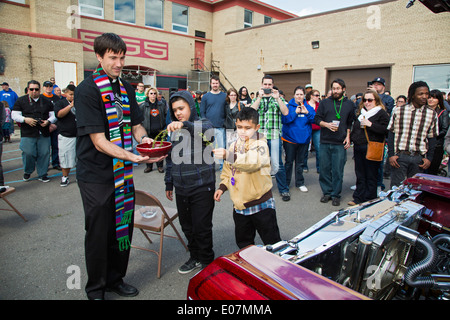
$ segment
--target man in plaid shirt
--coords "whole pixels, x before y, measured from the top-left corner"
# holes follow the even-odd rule
[[[269,75],[265,75],[262,80],[262,88],[260,89],[258,97],[253,100],[251,107],[258,111],[260,119],[260,132],[266,137],[271,158],[272,169],[272,173],[275,174],[277,185],[283,201],[289,201],[290,199],[289,187],[286,181],[286,173],[284,165],[282,161],[282,154],[281,131],[282,127],[281,118],[281,114],[286,115],[290,112],[284,99],[280,95],[279,91],[274,89],[274,79]]]
[[[437,113],[426,104],[429,96],[429,87],[426,82],[420,81],[414,83],[409,87],[408,94],[408,104],[401,107],[396,107],[392,113],[391,119],[388,128],[389,132],[388,141],[388,150],[389,162],[391,166],[391,187],[400,185],[403,180],[412,176],[417,173],[427,169],[431,163],[438,133],[437,118]]]

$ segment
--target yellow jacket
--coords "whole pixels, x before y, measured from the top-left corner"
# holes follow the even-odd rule
[[[227,159],[224,161],[220,185],[219,189],[223,191],[229,190],[231,200],[233,201],[235,209],[242,210],[268,200],[272,195],[271,191],[272,187],[272,179],[270,174],[271,168],[269,151],[266,138],[262,134],[256,133],[254,137],[245,142],[239,139],[230,146]]]

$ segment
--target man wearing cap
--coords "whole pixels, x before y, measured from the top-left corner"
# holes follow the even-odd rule
[[[59,158],[58,139],[58,131],[56,125],[52,123],[50,126],[51,148],[51,162],[54,169],[61,170]],[[54,84],[50,81],[45,81],[43,84],[43,90],[42,97],[52,103],[53,107],[60,99],[59,97],[53,94]]]
[[[7,82],[3,82],[1,85],[2,87],[2,91],[0,91],[0,101],[6,101],[11,109],[11,111],[15,103],[18,98],[18,96],[13,90],[9,88],[9,84]]]
[[[395,103],[394,99],[389,95],[385,93],[385,79],[381,78],[382,77],[377,77],[372,81],[372,85],[373,89],[377,92],[380,97],[381,100],[386,108],[387,113],[390,115],[394,107]]]

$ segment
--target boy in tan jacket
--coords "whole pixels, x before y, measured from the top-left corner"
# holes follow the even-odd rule
[[[235,224],[235,238],[239,249],[254,244],[254,239],[257,231],[265,245],[281,241],[276,217],[275,204],[272,194],[272,179],[270,173],[270,156],[266,138],[261,134],[257,132],[260,126],[258,112],[251,108],[244,108],[237,114],[236,123],[237,141],[231,144],[228,150],[222,148],[213,150],[215,158],[225,159],[219,188],[214,195],[214,199],[219,202],[223,193],[228,189],[234,205],[233,212],[233,217]]]

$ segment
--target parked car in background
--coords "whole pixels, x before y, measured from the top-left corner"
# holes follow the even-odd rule
[[[217,259],[191,279],[188,287],[187,298],[194,300],[223,300],[227,299],[260,300],[280,299],[297,300],[360,300],[364,299],[441,300],[450,299],[450,178],[420,174],[406,180],[401,187],[390,190],[377,199],[355,206],[333,212],[329,215],[292,239],[266,246],[251,246],[229,255]]]

